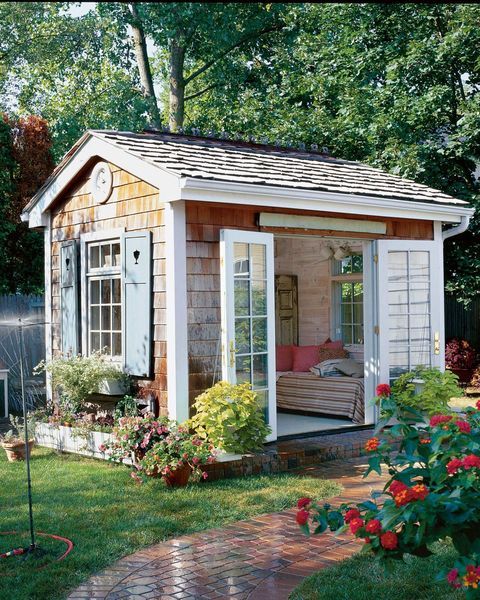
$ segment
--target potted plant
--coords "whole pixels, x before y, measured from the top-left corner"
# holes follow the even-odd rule
[[[25,459],[25,454],[26,450],[25,445],[25,427],[20,418],[10,415],[10,420],[13,426],[10,430],[5,433],[1,438],[1,444],[5,451],[9,462],[21,461]],[[34,420],[30,417],[27,421],[28,431],[30,436],[28,443],[29,453],[30,453],[34,443]]]
[[[445,349],[445,359],[446,367],[458,376],[459,380],[462,384],[468,383],[471,379],[476,359],[476,351],[467,340],[456,338],[452,338],[447,341]]]
[[[169,488],[185,486],[191,477],[195,482],[207,477],[207,473],[202,471],[201,466],[214,461],[215,455],[212,445],[195,435],[190,434],[187,427],[171,422],[169,426],[169,431],[165,433],[162,440],[158,442],[148,451],[140,462],[139,470],[147,476],[161,476]]]
[[[233,385],[222,380],[197,397],[193,407],[196,413],[190,420],[190,424],[201,439],[207,439],[218,449],[225,452],[243,454],[257,449],[261,449],[270,430],[265,422],[264,413],[257,396],[248,383]]]

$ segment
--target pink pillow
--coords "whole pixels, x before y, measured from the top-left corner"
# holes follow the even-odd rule
[[[276,347],[276,370],[281,372],[292,371],[293,361],[293,345],[281,345]]]
[[[319,350],[319,346],[293,346],[293,363],[292,370],[295,372],[308,372],[312,366],[318,363]]]

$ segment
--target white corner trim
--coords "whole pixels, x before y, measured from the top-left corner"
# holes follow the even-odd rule
[[[92,158],[97,157],[110,162],[120,168],[132,174],[153,186],[159,188],[160,184],[173,191],[177,185],[178,177],[162,168],[134,155],[111,143],[88,132],[84,141],[79,143],[79,147],[73,155],[52,179],[46,187],[41,189],[32,199],[22,214],[22,221],[28,221],[30,227],[46,226],[43,215],[55,200]]]
[[[462,215],[473,215],[474,209],[460,205],[446,205],[435,203],[419,202],[399,199],[325,192],[314,190],[283,188],[272,186],[237,183],[226,181],[203,180],[187,177],[181,179],[180,195],[169,200],[188,200],[212,202],[313,211],[321,211],[384,217],[393,217],[454,223],[460,223]]]
[[[49,212],[44,215],[46,223],[44,231],[44,252],[45,258],[44,267],[45,281],[44,304],[45,318],[44,316],[45,326],[45,357],[47,363],[51,361],[53,357],[52,340],[52,255],[51,232],[51,216]],[[46,372],[46,393],[47,401],[51,403],[53,396],[52,378],[51,374]]]
[[[188,345],[187,313],[186,226],[186,217],[185,202],[170,203],[166,201],[165,206],[166,285],[167,343],[167,375],[168,413],[170,418],[182,422],[189,418]]]

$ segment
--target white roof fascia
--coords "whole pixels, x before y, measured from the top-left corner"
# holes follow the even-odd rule
[[[311,211],[320,211],[383,217],[401,218],[459,223],[462,216],[472,216],[474,209],[466,206],[401,200],[394,198],[384,198],[301,189],[295,189],[224,181],[202,180],[187,177],[181,179],[180,196],[176,198],[170,196],[169,201],[184,200],[214,202]]]
[[[133,155],[127,151],[102,139],[90,134],[70,159],[66,162],[64,167],[58,172],[46,188],[40,191],[31,201],[31,207],[22,213],[22,221],[29,221],[29,227],[38,227],[45,226],[47,222],[45,215],[51,205],[58,196],[89,161],[96,156],[113,164],[130,173],[157,188],[163,188],[160,192],[160,197],[163,201],[163,191],[169,195],[178,196],[178,190],[179,177],[139,157]]]

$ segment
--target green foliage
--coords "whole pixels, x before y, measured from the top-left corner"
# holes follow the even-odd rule
[[[448,369],[444,372],[434,368],[424,368],[420,367],[411,372],[401,375],[392,386],[392,393],[390,401],[395,403],[399,409],[412,409],[424,412],[429,415],[436,413],[443,413],[449,411],[448,403],[452,397],[462,396],[462,391],[458,384],[458,377]],[[382,409],[386,406],[388,400],[382,403]]]
[[[106,379],[119,381],[126,384],[130,379],[114,365],[108,361],[107,357],[98,352],[86,357],[80,355],[55,358],[49,362],[42,361],[35,369],[36,373],[45,371],[51,375],[53,386],[59,396],[62,411],[67,415],[73,415],[81,411],[89,395],[97,393],[100,385]]]
[[[114,418],[116,421],[120,418],[125,416],[128,417],[133,417],[137,416],[138,412],[138,406],[136,400],[133,396],[126,395],[116,403],[114,413]]]
[[[249,383],[234,385],[221,381],[197,397],[193,407],[196,413],[190,420],[190,425],[202,439],[207,439],[217,448],[227,452],[242,453],[261,448],[270,429],[265,423],[263,411],[256,396]]]
[[[18,416],[9,415],[9,420],[13,427],[0,436],[0,441],[9,443],[16,442],[23,442],[25,439],[25,422],[23,418]],[[29,435],[29,439],[33,439],[34,437],[36,421],[35,416],[32,412],[27,415],[27,427]]]
[[[370,439],[364,447],[369,454],[369,466],[364,476],[373,471],[381,474],[385,467],[390,476],[382,494],[372,494],[372,498],[356,504],[354,508],[344,504],[340,508],[343,517],[339,523],[338,511],[334,511],[333,526],[330,522],[331,507],[312,502],[306,507],[310,517],[304,526],[309,530],[310,524],[316,528],[315,533],[321,533],[329,525],[331,530],[342,531],[348,529],[354,536],[366,540],[362,552],[372,554],[387,566],[394,560],[402,560],[408,554],[423,558],[431,555],[432,544],[450,538],[460,558],[455,570],[449,572],[449,582],[453,587],[464,586],[468,598],[474,598],[480,576],[480,541],[478,537],[480,478],[480,401],[475,409],[469,408],[464,416],[433,415],[427,426],[420,416],[413,424],[394,403],[376,429],[376,434],[381,436]],[[399,423],[387,429],[383,427],[393,418]],[[473,570],[470,584],[463,577],[469,570]]]

